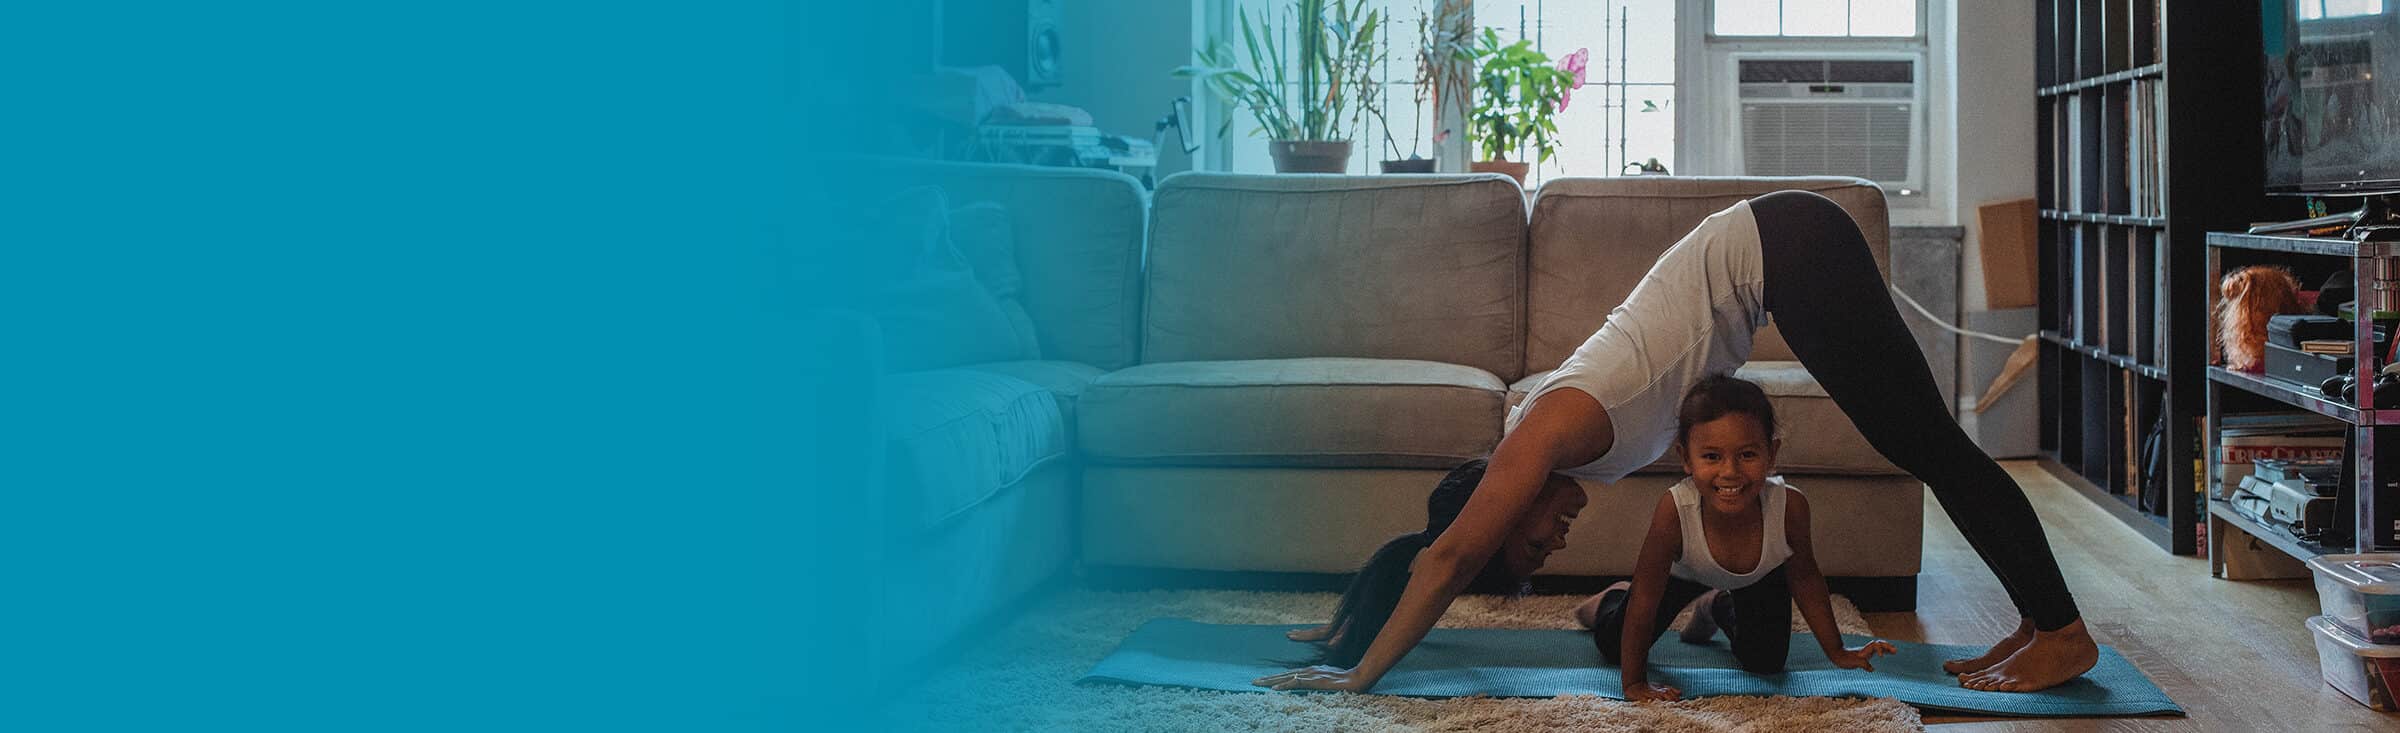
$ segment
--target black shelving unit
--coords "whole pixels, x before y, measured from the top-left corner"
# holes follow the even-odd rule
[[[2197,465],[2208,378],[2207,231],[2242,228],[2261,207],[2263,174],[2258,119],[2260,39],[2258,13],[2159,0],[2036,0],[2039,217],[2041,465],[2162,548],[2177,554],[2198,554],[2209,511]],[[2144,450],[2154,440],[2164,459],[2145,466]]]
[[[2238,513],[2221,498],[2207,502],[2212,574],[2227,575],[2226,542],[2244,534],[2299,560],[2322,554],[2400,549],[2387,529],[2400,519],[2400,492],[2376,487],[2390,482],[2394,456],[2400,450],[2400,409],[2364,409],[2319,395],[2312,387],[2210,365],[2205,410],[2205,455],[2217,455],[2221,415],[2254,411],[2262,405],[2272,409],[2301,411],[2318,416],[2327,427],[2338,427],[2349,436],[2351,474],[2339,491],[2336,523],[2346,520],[2352,536],[2336,544],[2300,540],[2279,528],[2265,526]],[[2400,243],[2229,233],[2207,235],[2209,273],[2214,277],[2244,264],[2278,264],[2312,275],[2303,281],[2321,280],[2324,272],[2349,270],[2360,293],[2376,293],[2373,275],[2377,259],[2400,257]],[[2369,379],[2385,361],[2375,350],[2370,323],[2352,322],[2354,377]],[[2212,496],[2222,496],[2213,462],[2207,476]]]

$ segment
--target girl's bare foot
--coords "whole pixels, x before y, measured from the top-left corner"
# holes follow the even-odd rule
[[[1962,676],[1960,684],[1966,688],[1993,691],[2026,692],[2042,690],[2065,683],[2090,670],[2098,662],[2097,646],[2082,623],[2080,619],[2054,631],[2035,631],[2031,641],[2005,660],[1983,671]]]
[[[1587,629],[1595,629],[1598,623],[1598,609],[1603,598],[1613,592],[1630,592],[1630,582],[1620,581],[1609,586],[1599,593],[1592,595],[1573,610],[1573,615],[1580,625]]]
[[[2034,628],[2030,619],[2021,619],[2020,624],[2014,631],[1996,643],[1980,657],[1947,660],[1942,665],[1942,670],[1953,675],[1962,675],[1982,671],[1996,665],[2005,660],[2032,640]]]
[[[1722,598],[1726,597],[1722,589],[1713,589],[1698,597],[1691,605],[1692,613],[1691,620],[1679,634],[1679,638],[1685,643],[1698,644],[1706,643],[1712,640],[1720,626],[1716,618],[1715,607]]]

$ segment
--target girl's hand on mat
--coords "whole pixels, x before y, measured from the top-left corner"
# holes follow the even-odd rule
[[[1874,671],[1870,660],[1877,656],[1896,653],[1896,648],[1887,641],[1875,640],[1859,648],[1841,649],[1828,652],[1828,659],[1837,667],[1847,669],[1862,669],[1870,672]]]
[[[1672,686],[1656,682],[1645,681],[1624,686],[1624,699],[1629,702],[1672,701],[1680,699],[1680,690]]]
[[[1260,678],[1252,682],[1256,686],[1267,687],[1278,691],[1299,690],[1320,690],[1358,692],[1364,692],[1372,683],[1354,674],[1354,670],[1318,665]]]

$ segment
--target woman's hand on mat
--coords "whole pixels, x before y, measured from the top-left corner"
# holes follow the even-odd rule
[[[1623,689],[1625,700],[1629,702],[1672,701],[1680,699],[1681,693],[1679,689],[1659,682],[1643,681],[1625,685]]]
[[[1318,665],[1268,676],[1252,681],[1255,686],[1267,687],[1278,691],[1299,690],[1318,690],[1363,692],[1373,683],[1354,673],[1354,669],[1346,669],[1323,665]]]
[[[1858,648],[1846,648],[1827,651],[1828,659],[1837,667],[1847,669],[1861,669],[1872,672],[1871,659],[1877,656],[1896,653],[1896,648],[1887,641],[1877,640]]]

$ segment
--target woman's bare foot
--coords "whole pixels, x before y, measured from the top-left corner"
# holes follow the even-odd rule
[[[1686,643],[1697,644],[1707,643],[1712,640],[1720,626],[1716,618],[1715,607],[1721,598],[1725,597],[1725,592],[1720,589],[1713,589],[1698,597],[1691,605],[1692,611],[1691,620],[1679,634],[1680,640]]]
[[[1287,631],[1287,638],[1293,641],[1304,642],[1317,642],[1327,640],[1333,633],[1333,626],[1329,624],[1311,628]]]
[[[2031,641],[2005,660],[1983,671],[1961,676],[1960,686],[1978,690],[2020,692],[2038,691],[2059,685],[2078,677],[2095,666],[2098,656],[2096,643],[2089,635],[2082,621],[2079,619],[2055,631],[2036,631]]]
[[[1573,615],[1580,625],[1587,629],[1595,629],[1598,623],[1598,610],[1603,598],[1612,592],[1624,591],[1630,593],[1630,582],[1620,581],[1609,586],[1602,591],[1591,596],[1573,610]]]
[[[1947,660],[1942,665],[1942,669],[1953,676],[1983,671],[2005,660],[2032,640],[2035,629],[2030,619],[2021,619],[2020,624],[2014,631],[1996,643],[1986,652],[1979,657]]]

